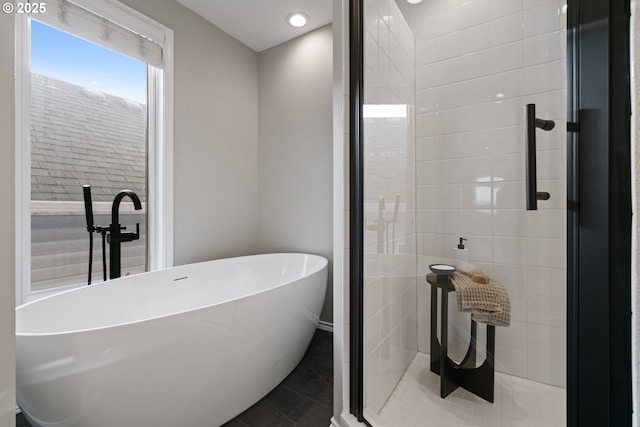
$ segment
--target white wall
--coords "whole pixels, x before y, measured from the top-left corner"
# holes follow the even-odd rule
[[[364,324],[365,382],[365,414],[368,419],[375,418],[389,397],[417,351],[416,306],[415,180],[414,91],[414,38],[394,0],[365,0],[365,20],[364,126],[363,134],[365,226],[364,237],[365,267],[364,276],[365,320]],[[398,111],[391,112],[389,106]]]
[[[258,61],[256,53],[188,9],[171,0],[122,0],[129,6],[174,30],[175,35],[174,176],[174,261],[176,265],[218,258],[255,253],[257,241],[258,189],[257,178],[258,156]]]
[[[333,337],[333,409],[332,426],[341,424],[343,409],[348,413],[349,403],[349,322],[349,238],[348,234],[349,202],[349,122],[348,118],[349,92],[348,77],[349,73],[348,0],[332,0],[333,14],[333,206],[333,321],[334,328]]]
[[[259,53],[259,82],[258,215],[258,244],[259,252],[293,251],[317,254],[329,258],[329,281],[321,320],[332,321],[332,198],[332,31],[329,25]]]
[[[566,121],[565,38],[563,0],[524,1],[476,0],[465,2],[455,0],[444,2],[425,2],[415,7],[405,6],[416,40],[416,63],[418,242],[418,255],[450,258],[459,236],[467,237],[470,260],[479,268],[503,282],[509,291],[512,307],[512,325],[508,328],[496,328],[496,370],[560,386],[565,384],[566,284],[566,180],[564,143]],[[556,120],[556,128],[550,132],[538,131],[538,191],[550,191],[551,200],[539,202],[539,211],[524,211],[524,105],[536,102],[538,117]],[[419,331],[421,351],[428,351],[427,284],[419,286]],[[464,348],[468,317],[463,315],[451,321],[450,349],[459,352]],[[419,265],[418,275],[422,277],[427,265]]]
[[[15,198],[14,181],[15,169],[14,162],[15,130],[14,121],[14,15],[2,13],[0,17],[0,181],[0,225],[0,233],[3,237],[0,241],[0,308],[0,426],[15,426],[15,321],[14,310],[15,306],[14,241],[15,226],[14,221]]]

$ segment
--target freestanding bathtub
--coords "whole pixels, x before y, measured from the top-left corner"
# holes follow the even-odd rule
[[[32,426],[99,426],[208,427],[222,424],[257,402],[287,376],[301,360],[315,330],[326,292],[327,260],[319,256],[300,254],[268,254],[205,262],[127,277],[70,291],[20,306],[16,309],[17,395],[19,405]]]

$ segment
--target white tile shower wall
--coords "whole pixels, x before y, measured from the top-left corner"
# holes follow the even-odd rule
[[[468,239],[468,257],[476,266],[504,283],[510,294],[513,311],[511,328],[497,330],[496,365],[498,370],[555,385],[564,386],[565,335],[566,227],[564,127],[566,122],[565,35],[565,0],[428,0],[417,6],[400,5],[415,35],[417,219],[418,271],[418,337],[420,351],[429,352],[429,287],[423,279],[427,266],[420,259],[451,258],[460,235]],[[524,105],[536,102],[537,116],[556,120],[556,128],[550,132],[538,131],[538,190],[551,192],[551,200],[539,203],[539,211],[524,211]],[[459,358],[465,349],[468,320],[465,316],[452,316],[449,347]]]
[[[367,413],[375,415],[382,408],[417,351],[416,316],[416,297],[415,186],[414,81],[414,41],[412,33],[393,0],[365,0],[365,56],[366,60],[364,112],[365,202],[365,264],[364,268],[365,288],[365,405]]]

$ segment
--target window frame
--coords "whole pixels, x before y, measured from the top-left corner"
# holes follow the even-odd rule
[[[148,264],[151,271],[173,266],[173,77],[174,39],[173,30],[114,0],[72,0],[77,4],[85,7],[116,23],[142,34],[149,34],[159,40],[163,40],[163,69],[147,65],[148,141],[149,145],[147,178],[148,182]],[[15,145],[16,227],[15,244],[16,306],[21,304],[66,290],[84,286],[84,284],[71,285],[36,291],[31,291],[31,151],[30,128],[30,17],[26,14],[16,14],[16,47],[15,78],[16,134]]]

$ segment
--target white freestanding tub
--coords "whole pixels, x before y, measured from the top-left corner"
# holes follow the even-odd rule
[[[314,333],[326,292],[327,260],[319,256],[300,254],[268,254],[205,262],[127,277],[70,291],[20,306],[16,309],[17,399],[24,414],[33,426],[101,426],[208,427],[223,424],[259,400],[285,378],[301,360]]]

